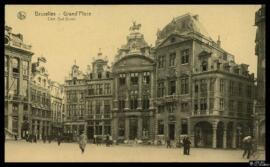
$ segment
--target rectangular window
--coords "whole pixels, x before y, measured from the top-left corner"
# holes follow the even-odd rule
[[[195,88],[195,93],[198,93],[199,89],[199,86],[196,82],[195,86],[194,90]]]
[[[188,103],[186,102],[182,102],[181,105],[181,112],[188,112]]]
[[[238,83],[238,95],[241,96],[242,96],[242,85],[243,87],[242,83]]]
[[[149,97],[145,95],[144,97],[143,95],[143,107],[142,105],[143,110],[149,109]]]
[[[205,79],[203,79],[202,81],[201,79],[200,91],[202,95],[206,95],[207,93],[207,83]]]
[[[122,137],[125,135],[125,120],[121,118],[120,118],[118,122],[118,135]]]
[[[138,96],[137,98],[138,94],[137,93],[139,92],[136,91],[131,91],[130,102],[130,109],[137,109],[138,105],[138,99],[137,101]]]
[[[198,111],[198,101],[196,100],[194,100],[194,110],[195,112]]]
[[[189,49],[184,49],[186,50],[182,50],[181,53],[181,62],[182,64],[186,64],[189,63]]]
[[[189,78],[182,78],[181,81],[181,94],[188,94],[189,92]],[[196,88],[195,91],[196,93]]]
[[[123,111],[125,107],[125,100],[121,99],[120,98],[118,103],[119,107],[119,111]]]
[[[13,58],[11,59],[12,61],[12,72],[15,73],[19,73],[19,59],[17,58]]]
[[[158,97],[163,97],[165,94],[165,90],[164,81],[162,81],[158,83]]]
[[[246,94],[248,98],[251,98],[252,96],[252,92],[251,87],[252,86],[248,85],[246,87]]]
[[[225,81],[222,79],[220,79],[220,92],[223,93],[224,93],[225,89]]]
[[[23,79],[22,82],[22,89],[21,87],[22,91],[22,96],[26,97],[27,99],[28,95],[28,80]]]
[[[158,120],[158,135],[163,135],[164,133],[164,125],[163,120]]]
[[[101,79],[102,77],[102,73],[98,73],[98,79]]]
[[[104,103],[104,112],[109,113],[110,113],[110,100],[105,100]]]
[[[164,68],[165,66],[165,56],[163,55],[159,56],[158,57],[158,68]]]
[[[253,112],[252,113],[253,107],[252,103],[247,103],[247,113],[250,117],[251,116]]]
[[[28,75],[29,73],[28,74],[29,68],[29,62],[26,61],[22,61],[23,75]]]
[[[234,95],[234,82],[232,81],[230,81],[229,86],[229,92],[231,96]]]
[[[16,97],[19,93],[19,79],[17,78],[12,77],[11,80],[11,89],[10,87],[11,91],[9,92],[13,92],[13,93]]]
[[[174,80],[175,81],[170,81],[169,84],[169,95],[175,95],[176,91],[176,81]]]
[[[209,89],[212,93],[214,90],[215,80],[213,79],[211,79],[210,82],[210,87]]]
[[[237,112],[239,116],[242,114],[242,110],[243,108],[242,107],[243,103],[239,101],[238,104],[237,108]]]
[[[222,98],[220,98],[220,110],[224,110],[224,99]]]
[[[150,84],[150,72],[144,72],[143,75],[143,83],[146,84]]]
[[[181,134],[188,134],[188,126],[187,119],[181,119]]]
[[[169,66],[175,66],[176,53],[174,52],[172,53],[170,53],[169,58]]]
[[[96,114],[100,114],[101,110],[100,111],[101,106],[101,102],[100,101],[96,101]]]
[[[122,86],[126,84],[126,75],[124,74],[120,74],[119,81],[119,85]]]
[[[90,86],[89,84],[88,94],[90,95],[94,95],[94,89],[95,91],[94,86],[92,83]]]
[[[105,83],[105,92],[103,93],[107,94],[111,94],[111,88],[110,83]]]
[[[229,103],[229,112],[235,111],[234,110],[234,100],[230,100]]]
[[[131,73],[131,84],[134,85],[138,85],[138,73]]]
[[[200,100],[200,109],[201,111],[205,111],[207,108],[207,100],[208,99],[204,98]]]

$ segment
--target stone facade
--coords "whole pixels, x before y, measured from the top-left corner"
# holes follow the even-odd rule
[[[31,112],[30,133],[36,135],[38,139],[42,139],[51,135],[52,121],[51,99],[51,95],[49,82],[48,73],[45,67],[46,59],[43,57],[38,57],[38,58],[37,62],[33,63],[32,66],[31,87]]]
[[[94,136],[102,136],[106,135],[111,134],[111,120],[112,116],[111,112],[112,106],[112,77],[111,73],[110,68],[107,64],[108,62],[100,51],[95,59],[93,59],[92,68],[88,67],[88,71],[84,74],[80,71],[78,65],[73,65],[71,74],[69,76],[65,81],[66,107],[66,119],[64,123],[64,133],[73,136],[74,141],[77,135],[83,131],[87,134],[88,139],[90,140],[94,139]]]
[[[197,147],[212,147],[231,148],[240,147],[242,139],[245,135],[250,135],[252,131],[252,122],[251,118],[254,98],[254,75],[249,74],[248,69],[248,65],[244,64],[237,65],[234,60],[234,56],[222,49],[220,39],[216,42],[211,39],[208,34],[200,23],[197,15],[187,14],[176,18],[163,29],[158,31],[155,50],[157,87],[157,99],[156,97],[157,111],[156,119],[157,130],[156,139],[164,143],[164,140],[168,138],[176,142],[183,136],[187,135],[191,137],[193,145]]]
[[[257,26],[257,30],[255,42],[256,42],[255,53],[258,57],[257,66],[257,93],[256,100],[257,100],[256,104],[255,115],[255,125],[256,129],[255,131],[255,135],[260,146],[265,146],[265,92],[265,41],[265,5],[264,5],[256,12],[255,17],[255,26]]]
[[[29,129],[30,117],[29,118],[30,110],[30,105],[31,101],[30,97],[31,65],[30,65],[33,53],[31,51],[31,46],[24,43],[22,34],[14,34],[11,27],[5,26],[5,133],[6,137],[13,137],[16,135],[18,139],[23,138]]]

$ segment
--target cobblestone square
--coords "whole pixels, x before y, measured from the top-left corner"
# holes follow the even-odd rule
[[[40,142],[36,143],[29,143],[22,141],[17,142],[13,141],[9,141],[5,143],[5,162],[248,162],[248,160],[242,158],[242,150],[229,150],[215,149],[195,148],[191,148],[191,155],[187,156],[183,154],[182,148],[172,148],[168,149],[163,146],[138,146],[114,145],[110,147],[107,147],[104,145],[97,146],[93,144],[87,144],[85,153],[82,154],[77,143],[62,143],[59,147],[56,142],[48,143],[44,143]]]

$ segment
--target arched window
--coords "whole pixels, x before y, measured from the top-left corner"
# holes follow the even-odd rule
[[[203,61],[202,64],[202,71],[207,71],[208,69],[208,65],[207,61]]]

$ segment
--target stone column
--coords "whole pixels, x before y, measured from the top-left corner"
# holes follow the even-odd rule
[[[142,124],[143,120],[142,122],[142,117],[139,116],[138,119],[138,124],[137,137],[138,139],[142,139],[142,133],[143,129]]]
[[[43,125],[43,122],[44,121],[40,120],[39,129],[39,137],[40,135],[42,140]]]
[[[124,110],[127,111],[130,109],[129,106],[129,99],[130,101],[129,97],[130,83],[130,76],[128,73],[126,76],[127,82],[126,97],[125,102],[125,106]]]
[[[152,72],[150,73],[151,77],[150,80],[151,78],[151,94],[150,101],[150,105],[149,109],[154,109],[154,98],[155,92],[154,94],[155,90],[154,88],[155,88],[154,82],[155,84],[154,79],[154,73]]]
[[[233,131],[232,140],[232,148],[236,148],[236,146],[237,134],[236,127],[233,127]]]
[[[139,84],[138,87],[139,85],[138,98],[138,105],[137,110],[141,110],[142,108],[142,77],[143,73],[139,73],[138,76],[139,79],[138,84]]]
[[[207,104],[206,115],[209,115],[210,103],[210,86],[211,78],[208,78],[207,81]]]
[[[115,98],[114,99],[114,110],[118,110],[118,79],[120,78],[116,77],[115,76],[114,83],[115,83],[114,88],[114,94]]]
[[[36,119],[34,122],[34,134],[37,134],[37,129],[38,121]]]
[[[227,147],[227,131],[226,127],[224,127],[223,136],[223,148],[226,149]]]
[[[117,140],[118,136],[118,118],[116,117],[114,117],[112,123],[111,130],[112,128],[112,134],[113,140]]]
[[[104,133],[104,121],[102,121],[102,136],[107,135],[105,134]]]
[[[216,139],[217,133],[217,124],[215,123],[212,124],[212,129],[213,133],[211,134],[213,134],[212,139],[212,148],[216,148],[216,143],[217,143]]]
[[[128,140],[129,140],[129,119],[127,116],[125,119],[125,139]]]
[[[47,136],[47,121],[44,121],[44,136]]]

